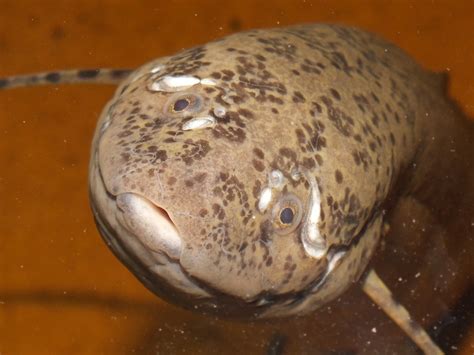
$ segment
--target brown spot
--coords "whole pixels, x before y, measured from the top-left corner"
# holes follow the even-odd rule
[[[268,257],[265,263],[266,266],[268,267],[272,265],[273,260],[271,256],[269,257]]]
[[[336,170],[335,173],[336,182],[339,184],[341,184],[343,181],[343,177],[342,173],[338,170]]]
[[[124,138],[131,135],[132,133],[132,131],[128,130],[127,130],[120,132],[117,136],[120,138]]]
[[[263,163],[259,160],[253,159],[252,161],[253,165],[257,171],[262,172],[264,169],[265,168]]]
[[[165,150],[158,150],[155,155],[155,162],[156,160],[165,161],[167,158],[167,154]]]
[[[214,216],[215,218],[216,216],[219,220],[223,220],[225,216],[225,213],[223,209],[220,205],[216,204],[214,204],[212,205]]]
[[[303,162],[303,166],[307,168],[307,169],[311,169],[315,167],[316,165],[315,161],[313,160],[315,159],[309,158],[304,158]]]
[[[196,174],[193,178],[196,182],[201,183],[203,183],[207,176],[207,173],[204,172]]]
[[[244,251],[247,247],[248,246],[248,242],[243,242],[241,246],[239,247],[238,251],[240,252]]]
[[[229,174],[227,173],[222,172],[219,174],[220,176],[221,181],[225,181],[229,178]]]
[[[123,161],[124,162],[128,162],[130,159],[130,154],[128,153],[121,153],[121,157]]]
[[[234,72],[230,70],[225,69],[223,70],[222,71],[223,75],[224,73],[224,77],[222,79],[225,81],[230,81],[235,75],[235,73]]]
[[[395,137],[391,131],[390,136],[390,140],[392,145],[395,145],[396,140]]]
[[[372,141],[369,143],[370,150],[371,149],[374,153],[376,149],[376,143]]]
[[[324,161],[321,155],[317,154],[316,153],[315,158],[319,166],[322,166]]]
[[[222,197],[223,195],[223,193],[221,187],[217,186],[215,187],[214,187],[213,191],[213,195],[215,196]]]
[[[292,149],[285,147],[284,147],[280,149],[279,152],[281,155],[292,160],[292,161],[296,161],[296,154]]]
[[[294,103],[304,103],[306,100],[302,93],[298,91],[295,91],[292,99]]]
[[[338,91],[332,88],[330,90],[331,94],[335,99],[339,101],[341,98],[341,97]]]
[[[255,155],[256,155],[258,159],[264,159],[264,153],[261,149],[257,148],[254,148],[253,151]]]
[[[204,89],[206,93],[211,94],[217,90],[211,87],[205,87]]]
[[[252,112],[246,109],[241,108],[241,109],[238,110],[238,113],[246,118],[253,118],[254,116]]]
[[[357,151],[353,151],[352,153],[354,160],[356,164],[356,165],[360,165],[361,164],[361,160],[358,152]]]

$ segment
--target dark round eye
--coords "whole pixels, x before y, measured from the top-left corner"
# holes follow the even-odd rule
[[[188,117],[193,115],[201,111],[203,104],[203,99],[198,95],[191,93],[176,93],[169,98],[166,102],[164,108],[164,113],[168,115],[183,117]]]
[[[294,218],[294,212],[292,208],[288,207],[285,208],[280,211],[280,222],[283,224],[288,225],[292,223]]]
[[[190,102],[190,100],[186,98],[182,98],[175,101],[173,108],[174,111],[177,112],[183,111],[185,109],[189,106]]]
[[[299,226],[301,222],[303,215],[303,207],[301,202],[297,196],[291,193],[286,193],[281,196],[273,207],[272,212],[273,225],[275,229],[276,233],[283,235],[288,234],[296,230]]]

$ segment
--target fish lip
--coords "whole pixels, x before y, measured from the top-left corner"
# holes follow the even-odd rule
[[[90,201],[90,206],[100,235],[114,255],[128,268],[133,275],[137,276],[142,283],[150,290],[156,294],[156,275],[152,273],[140,259],[140,258],[129,252],[106,217],[101,212],[94,195],[89,191]],[[110,195],[107,197],[113,199],[114,195]]]
[[[179,289],[167,278],[153,271],[143,258],[132,250],[128,246],[114,226],[112,221],[103,213],[101,206],[90,189],[89,191],[90,207],[93,213],[94,220],[102,238],[113,253],[145,287],[153,293],[171,303],[178,304],[185,308],[191,308],[196,302],[200,302],[198,298],[192,294]],[[172,259],[162,252],[162,262],[174,265],[181,271],[182,275],[199,288],[209,292],[211,298],[212,297],[211,290],[206,290],[205,288],[190,277],[182,267],[178,260]],[[104,189],[107,195],[107,199],[115,205],[116,196]],[[129,233],[129,237],[133,237],[126,228],[125,232]],[[119,222],[118,227],[123,228]],[[142,247],[146,247],[139,241]]]
[[[124,228],[118,217],[122,214],[118,211],[117,198],[121,193],[113,193],[107,188],[101,168],[97,161],[93,160],[90,168],[89,187],[89,201],[96,225],[102,238],[111,251],[148,290],[171,303],[178,304],[185,308],[193,307],[197,303],[201,303],[200,297],[213,297],[212,290],[196,280],[182,267],[179,258],[171,258],[164,252],[155,252],[149,248],[127,228]],[[168,265],[176,272],[175,276],[182,280],[188,280],[194,293],[184,290],[176,285],[175,277],[158,273],[153,269],[153,265],[164,266]]]
[[[131,234],[141,241],[143,245],[154,252],[165,253],[170,259],[179,260],[183,247],[183,239],[177,227],[168,211],[158,204],[138,194],[130,192],[121,193],[116,196],[116,216],[119,223]]]

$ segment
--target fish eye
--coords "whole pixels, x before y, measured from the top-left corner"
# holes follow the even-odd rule
[[[173,107],[173,111],[178,112],[182,111],[188,107],[190,103],[190,100],[186,98],[183,98],[176,101],[175,102]]]
[[[288,225],[292,223],[294,218],[294,212],[292,208],[290,207],[286,207],[280,211],[280,216],[279,216],[281,224]]]
[[[275,205],[272,212],[273,222],[274,227],[277,233],[282,234],[287,234],[297,229],[300,224],[303,215],[302,204],[298,197],[295,194],[287,193],[281,197]]]
[[[197,112],[201,109],[202,105],[202,100],[199,95],[189,94],[185,94],[179,93],[181,94],[171,96],[165,106],[165,112],[169,114],[179,115],[184,116],[188,116],[193,114]]]

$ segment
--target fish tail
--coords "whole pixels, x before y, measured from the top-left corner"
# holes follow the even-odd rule
[[[127,77],[132,71],[132,69],[121,69],[102,68],[98,69],[78,69],[57,71],[45,72],[0,78],[0,90],[9,89],[19,87],[43,85],[74,84],[90,83],[97,84],[102,84],[117,85]]]

